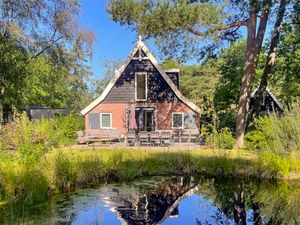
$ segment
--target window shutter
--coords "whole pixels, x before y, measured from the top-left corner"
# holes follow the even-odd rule
[[[187,129],[192,129],[197,128],[196,123],[196,114],[193,112],[185,112],[184,115],[184,128]]]
[[[89,128],[94,129],[99,129],[100,127],[100,114],[98,113],[89,113]]]

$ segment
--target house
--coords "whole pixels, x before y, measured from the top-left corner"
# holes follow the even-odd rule
[[[196,121],[200,111],[198,107],[183,96],[179,90],[179,69],[166,70],[162,69],[148,48],[140,38],[124,64],[116,71],[114,76],[101,95],[82,110],[81,114],[85,116],[85,124],[86,130],[105,129],[118,129],[121,134],[125,134],[129,129],[131,109],[135,109],[134,115],[137,131],[148,131],[182,129],[197,129]]]
[[[259,109],[260,114],[269,114],[273,112],[280,114],[284,111],[282,106],[280,102],[278,100],[272,93],[268,88],[267,88],[263,96],[262,103],[261,101],[260,107],[260,111]],[[258,88],[257,88],[252,92],[250,100],[250,110],[253,108],[254,102],[257,98],[257,94]]]
[[[51,119],[57,116],[65,116],[69,114],[70,112],[70,110],[61,108],[50,108],[46,106],[30,105],[26,105],[26,111],[27,117],[31,120],[35,121],[36,120]]]

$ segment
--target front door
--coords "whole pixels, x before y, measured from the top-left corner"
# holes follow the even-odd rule
[[[152,131],[156,130],[154,128],[154,121],[153,123],[154,117],[154,110],[144,110],[143,122],[144,130],[147,131]]]
[[[153,107],[136,107],[135,116],[137,122],[137,126],[139,131],[154,131],[155,129],[154,109]]]

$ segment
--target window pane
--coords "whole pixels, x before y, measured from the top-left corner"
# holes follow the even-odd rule
[[[102,118],[101,122],[102,124],[102,128],[110,128],[111,126],[111,121],[110,114],[102,114]]]
[[[181,128],[183,126],[182,121],[182,114],[173,114],[173,127],[176,128]]]
[[[137,95],[137,99],[146,99],[146,75],[144,74],[137,74],[136,77],[137,81],[136,82],[137,87],[136,88]]]

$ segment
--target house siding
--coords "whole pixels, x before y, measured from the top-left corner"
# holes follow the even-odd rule
[[[125,102],[129,102],[135,99],[135,72],[147,72],[147,102],[155,103],[156,102],[179,102],[179,100],[175,94],[161,75],[158,71],[150,61],[151,60],[141,60],[143,61],[136,60],[132,60],[129,64],[110,91],[104,100],[105,103]]]
[[[172,130],[172,112],[184,112],[184,129],[193,129],[197,128],[196,125],[196,118],[197,114],[182,102],[170,103],[151,103],[147,102],[145,103],[138,103],[134,105],[137,107],[155,107],[157,115],[156,120],[156,129],[161,130]],[[85,123],[87,130],[93,130],[89,128],[89,113],[112,113],[112,129],[119,129],[121,134],[125,134],[127,130],[126,125],[126,107],[130,107],[130,103],[121,103],[123,102],[115,103],[107,103],[103,102],[98,105],[92,110],[87,114],[85,116]]]

